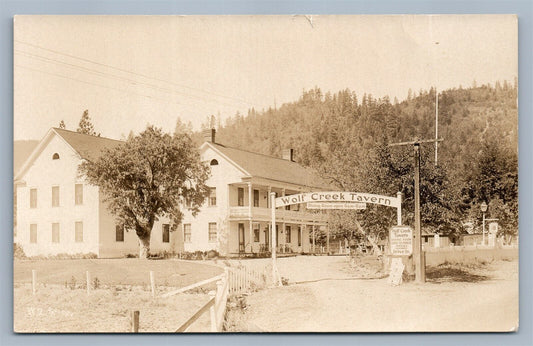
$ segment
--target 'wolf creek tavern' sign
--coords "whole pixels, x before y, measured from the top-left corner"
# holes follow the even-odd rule
[[[334,203],[343,204],[346,209],[364,209],[366,203],[378,204],[381,205],[398,208],[401,204],[401,199],[396,197],[392,197],[372,194],[352,192],[309,192],[311,193],[306,193],[280,197],[276,198],[276,207],[281,207],[293,204],[308,203],[308,208],[312,209],[324,207],[324,209],[329,209]],[[351,202],[353,205],[349,206],[347,205]]]

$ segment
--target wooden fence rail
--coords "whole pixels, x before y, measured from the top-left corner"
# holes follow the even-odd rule
[[[208,311],[210,312],[211,327],[210,332],[221,332],[223,328],[223,322],[225,317],[227,301],[229,295],[228,272],[229,272],[226,267],[225,273],[216,277],[188,286],[184,288],[191,289],[191,287],[198,287],[214,281],[216,281],[216,291],[210,293],[211,299],[175,331],[178,332],[186,332],[192,324]],[[176,294],[176,291],[173,291],[172,294]],[[180,292],[184,291],[182,288]]]
[[[183,288],[177,291],[169,292],[169,295],[180,293],[192,288],[201,286],[211,282],[216,281],[216,291],[211,292],[212,298],[196,312],[184,323],[175,332],[186,332],[193,323],[197,320],[205,313],[210,312],[211,326],[210,332],[223,332],[223,323],[225,318],[227,301],[230,294],[236,294],[248,292],[255,288],[261,288],[266,286],[266,268],[259,270],[255,270],[245,266],[243,267],[234,268],[226,267],[223,275],[206,280],[197,283]]]

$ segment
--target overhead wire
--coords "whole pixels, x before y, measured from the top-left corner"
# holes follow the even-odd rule
[[[161,87],[153,84],[142,82],[116,75],[92,69],[82,66],[36,54],[16,49],[14,53],[45,62],[56,64],[61,64],[77,70],[94,74],[99,75],[103,77],[117,80],[132,84],[133,85],[143,85],[157,91],[161,91],[170,94],[175,94],[208,102],[224,105],[228,107],[236,107],[234,105],[221,101],[212,100],[201,96],[189,94],[167,88]]]
[[[90,82],[83,80],[71,77],[49,72],[18,64],[15,64],[14,66],[25,69],[40,73],[62,78],[71,80],[86,84],[100,87],[121,92],[138,96],[144,97],[155,100],[163,101],[167,103],[172,103],[183,106],[190,107],[192,106],[178,102],[166,99],[155,97],[151,95],[148,95],[134,92],[123,89],[117,88]]]
[[[187,89],[213,95],[219,97],[233,100],[243,104],[247,104],[249,106],[253,106],[251,103],[243,99],[224,95],[207,90],[192,87],[184,85],[171,81],[163,79],[132,71],[96,61],[66,53],[38,45],[18,40],[14,40],[15,42],[40,49],[71,58],[90,63],[115,70],[153,80],[166,83]]]

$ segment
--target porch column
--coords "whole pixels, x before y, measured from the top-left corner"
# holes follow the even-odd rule
[[[253,203],[252,198],[253,200],[252,194],[253,196],[252,184],[250,181],[248,184],[249,209],[249,236],[250,252],[252,252],[253,241],[253,237],[252,212]]]
[[[267,208],[270,208],[271,206],[271,200],[270,195],[272,191],[270,190],[272,190],[271,186],[268,186],[268,193],[267,197],[268,195],[267,202]]]
[[[301,226],[300,224],[300,231],[298,236],[300,240],[300,246],[299,244],[300,249],[300,253],[303,253],[304,251],[304,243],[305,245],[304,239],[304,235],[306,232],[307,231],[305,223],[302,222]],[[309,239],[309,237],[306,238]]]
[[[313,223],[312,228],[312,250],[314,254],[315,252],[315,226]]]
[[[327,241],[326,248],[327,250],[326,251],[329,255],[330,249],[330,232],[329,223],[326,227],[327,236],[326,241]]]
[[[229,255],[230,253],[230,248],[231,230],[231,226],[230,217],[231,213],[230,196],[230,189],[231,185],[229,183],[227,186],[227,194],[226,198],[227,200],[226,204],[227,208],[227,216],[226,221],[227,219],[226,226],[227,224],[226,231],[226,254]]]

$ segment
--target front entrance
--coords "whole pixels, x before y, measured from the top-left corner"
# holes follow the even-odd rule
[[[245,230],[244,225],[243,223],[239,223],[238,226],[238,235],[239,249],[239,253],[244,253],[245,251]]]
[[[262,252],[266,252],[269,251],[270,246],[269,243],[269,227],[267,227],[264,231],[264,240],[265,238],[264,244],[264,248]]]

